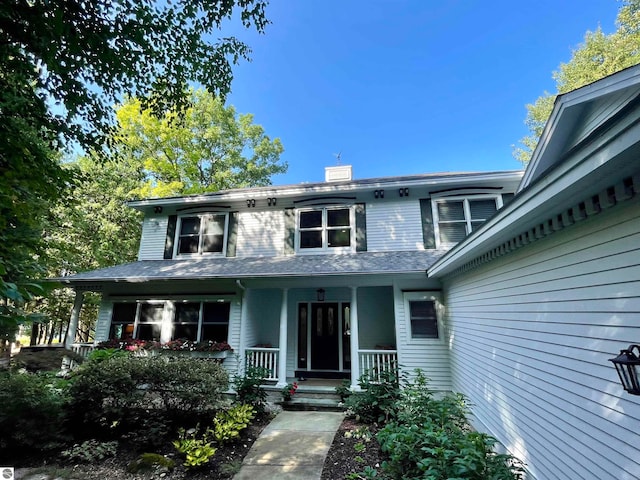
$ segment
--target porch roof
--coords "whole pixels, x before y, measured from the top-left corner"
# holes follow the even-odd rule
[[[53,279],[69,285],[91,283],[116,282],[135,282],[173,280],[187,280],[236,278],[303,277],[369,274],[408,274],[423,273],[444,254],[446,250],[427,250],[423,251],[368,252],[334,255],[296,255],[276,257],[218,257],[197,259],[145,260]]]

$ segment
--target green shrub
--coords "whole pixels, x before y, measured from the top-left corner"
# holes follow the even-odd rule
[[[348,379],[343,379],[340,385],[335,388],[335,390],[336,394],[340,397],[341,401],[342,402],[346,402],[345,401],[351,394],[351,381]]]
[[[264,382],[264,378],[268,375],[269,371],[263,367],[250,367],[246,368],[244,375],[236,375],[234,378],[234,387],[236,391],[238,401],[243,404],[247,404],[253,406],[257,412],[263,412],[266,405],[267,392],[261,386]]]
[[[87,361],[94,362],[98,363],[115,357],[126,357],[131,356],[129,352],[116,348],[107,348],[103,349],[95,349],[89,353],[87,357]]]
[[[68,401],[67,388],[67,381],[57,378],[50,374],[0,372],[0,379],[0,445],[0,450],[10,450],[33,449],[46,450],[61,447],[69,438],[65,428],[65,409]]]
[[[217,413],[213,421],[213,427],[207,430],[207,435],[211,436],[220,444],[224,443],[237,438],[244,429],[248,427],[252,419],[255,418],[255,409],[251,405],[241,404],[226,410],[221,411]]]
[[[179,438],[172,443],[178,451],[185,456],[184,465],[189,468],[198,467],[208,463],[209,459],[215,455],[217,449],[212,446],[207,437],[206,434],[200,438],[196,436],[197,429],[189,429],[191,430],[179,429]]]
[[[171,471],[175,468],[175,462],[171,459],[155,453],[144,453],[138,457],[138,458],[127,465],[127,472],[132,473],[137,473],[145,471],[155,470],[159,473]]]
[[[397,404],[400,398],[400,390],[399,379],[396,373],[391,370],[385,370],[378,374],[375,372],[365,372],[359,379],[359,384],[362,390],[359,392],[352,392],[345,400],[344,404],[347,410],[347,414],[354,416],[360,421],[367,423],[373,423],[387,421],[395,416],[397,409]],[[380,379],[374,382],[372,378]]]
[[[116,356],[97,362],[87,362],[75,372],[70,384],[71,409],[75,414],[74,421],[93,433],[98,428],[103,435],[126,436],[142,445],[154,445],[161,441],[179,425],[192,425],[202,420],[209,422],[223,403],[223,393],[228,389],[228,375],[221,365],[207,360],[177,357],[123,357]]]
[[[522,478],[522,466],[513,456],[495,454],[493,450],[496,440],[488,435],[471,431],[466,422],[467,402],[461,394],[455,394],[436,400],[427,387],[426,378],[418,371],[415,381],[407,384],[401,393],[396,418],[379,431],[377,439],[388,458],[382,465],[383,473],[393,479],[442,478],[477,480],[516,480]]]
[[[109,457],[112,457],[116,455],[118,447],[118,441],[112,441],[104,442],[92,439],[83,442],[79,444],[75,444],[70,448],[62,451],[61,455],[72,462],[89,463],[99,462]]]

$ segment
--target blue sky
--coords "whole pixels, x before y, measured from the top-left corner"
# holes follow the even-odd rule
[[[253,48],[252,61],[235,66],[233,90],[228,100],[241,113],[253,113],[268,135],[281,138],[285,151],[281,158],[289,163],[289,173],[272,178],[275,185],[324,181],[324,166],[337,165],[334,154],[341,153],[341,163],[353,165],[355,178],[451,171],[508,170],[521,168],[511,154],[512,148],[527,132],[524,122],[527,104],[532,102],[545,91],[555,92],[552,74],[561,62],[569,61],[572,50],[582,42],[585,32],[601,26],[605,33],[613,33],[620,2],[613,0],[497,1],[366,0],[272,0],[266,14],[272,22],[264,35],[232,30]]]

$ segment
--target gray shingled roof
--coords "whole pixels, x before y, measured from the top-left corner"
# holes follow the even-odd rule
[[[394,252],[365,252],[337,255],[297,255],[277,257],[245,257],[160,260],[146,260],[77,274],[55,280],[70,284],[90,282],[170,280],[172,279],[243,278],[306,276],[322,276],[364,274],[391,274],[424,272],[446,251],[440,250],[428,250],[426,251]]]

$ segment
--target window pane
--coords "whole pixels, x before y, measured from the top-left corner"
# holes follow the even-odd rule
[[[351,229],[341,229],[339,230],[328,230],[328,247],[345,247],[350,245]]]
[[[350,220],[349,209],[334,209],[327,211],[327,225],[331,227],[332,226],[350,226]]]
[[[118,322],[121,323],[133,323],[135,320],[137,305],[136,303],[131,302],[129,303],[116,303],[113,305],[112,318],[112,323]]]
[[[485,220],[492,216],[497,210],[496,203],[494,199],[486,199],[484,200],[470,200],[469,204],[471,215],[472,220]]]
[[[181,226],[180,235],[191,235],[195,234],[195,235],[199,234],[200,226],[200,217],[183,217],[181,220]]]
[[[466,228],[465,223],[439,223],[440,241],[443,243],[456,243],[462,240],[466,235]]]
[[[223,244],[224,238],[222,234],[217,234],[213,235],[204,235],[203,239],[202,252],[222,252],[223,248]]]
[[[318,248],[322,247],[322,231],[306,231],[304,232],[300,232],[300,248]]]
[[[198,248],[199,236],[191,236],[187,237],[179,237],[178,253],[198,253]]]
[[[228,341],[228,324],[219,325],[213,324],[209,324],[207,325],[203,325],[202,330],[202,341],[209,340],[219,342],[224,342]]]
[[[434,301],[410,301],[410,313],[412,319],[417,317],[422,318],[435,318],[436,314]]]
[[[191,302],[189,303],[180,303],[176,304],[175,319],[175,323],[198,323],[199,319],[200,303]]]
[[[437,322],[434,320],[411,320],[412,338],[438,338]]]
[[[413,338],[438,338],[438,331],[436,310],[434,301],[428,300],[430,301],[413,301],[409,302],[410,310],[411,332]]]
[[[483,220],[481,221],[475,221],[471,222],[472,231],[475,230],[482,225],[485,221]]]
[[[314,211],[300,212],[300,228],[313,228],[322,226],[322,210],[317,210],[319,211]]]
[[[194,341],[197,340],[198,323],[194,324],[175,324],[173,330],[172,339],[186,339]]]
[[[215,234],[218,235],[223,235],[224,233],[225,215],[212,215],[203,219],[205,224],[203,229],[203,233],[207,235]]]
[[[133,338],[134,328],[134,324],[132,323],[124,324],[126,323],[112,323],[110,328],[109,339],[129,339]]]
[[[155,304],[145,303],[141,305],[140,322],[143,323],[157,322],[161,322],[162,320],[164,305],[162,304]]]
[[[230,302],[205,302],[203,308],[203,323],[210,323],[214,322],[219,323],[228,323],[229,319],[230,307]]]
[[[139,324],[138,327],[138,333],[137,338],[141,340],[147,340],[160,341],[160,336],[161,324]]]
[[[463,201],[448,201],[446,202],[438,202],[437,205],[439,220],[444,221],[465,220]]]

